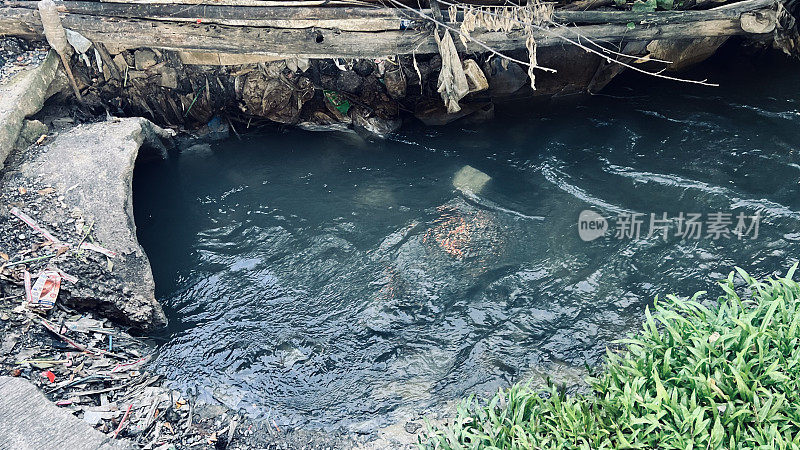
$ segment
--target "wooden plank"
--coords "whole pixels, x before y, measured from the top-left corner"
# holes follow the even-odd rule
[[[245,26],[261,26],[279,28],[308,28],[313,27],[346,29],[352,31],[368,31],[399,30],[403,19],[419,22],[425,22],[417,15],[403,9],[371,6],[310,7],[306,6],[244,6],[124,3],[106,3],[68,0],[58,4],[59,11],[68,13],[171,21],[212,23]],[[699,21],[737,18],[744,12],[768,7],[775,4],[775,0],[747,0],[704,11],[667,11],[645,12],[621,11],[571,11],[555,10],[553,18],[555,22],[567,24],[599,24],[614,23],[655,24],[682,23]],[[36,1],[6,0],[5,5],[37,9]],[[431,9],[421,10],[422,14],[431,15]],[[349,24],[348,29],[336,25]]]
[[[378,0],[176,0],[100,0],[104,3],[134,4],[151,5],[208,5],[241,6],[275,7],[286,6],[292,7],[311,6],[337,6],[341,5],[350,6],[368,6],[373,3],[379,3]]]
[[[726,5],[713,9],[701,11],[667,11],[645,12],[621,11],[565,11],[555,10],[554,15],[554,21],[561,23],[599,24],[608,23],[658,24],[679,23],[684,23],[708,20],[716,20],[736,18],[740,17],[742,13],[773,6],[776,4],[775,0],[747,0]]]
[[[310,58],[330,58],[337,57],[372,58],[414,53],[421,54],[439,52],[434,39],[429,30],[417,30],[370,32],[351,32],[330,30],[261,28],[126,19],[122,20],[104,17],[66,13],[61,16],[65,27],[81,33],[92,41],[112,43],[130,48],[147,47],[177,50],[260,54],[278,56],[300,56]],[[533,33],[539,47],[568,44],[565,39],[578,40],[578,35],[596,42],[619,44],[623,42],[677,38],[693,38],[744,34],[737,17],[696,22],[659,25],[638,25],[632,30],[623,24],[590,25],[577,27],[561,27]],[[37,13],[25,8],[0,7],[0,35],[36,36],[41,33],[41,24]],[[509,33],[476,31],[471,36],[499,51],[504,51],[525,48],[525,34],[519,30]],[[471,42],[466,49],[458,39],[456,44],[460,51],[483,52],[483,48]]]
[[[146,4],[138,3],[106,3],[83,1],[67,1],[58,3],[58,11],[77,14],[125,18],[134,18],[169,21],[211,23],[235,26],[248,26],[282,28],[310,28],[314,27],[352,31],[372,31],[399,30],[403,19],[410,15],[394,8],[380,8],[373,6],[310,7],[306,6],[242,6],[208,5]],[[35,9],[37,1],[12,1],[6,5]]]

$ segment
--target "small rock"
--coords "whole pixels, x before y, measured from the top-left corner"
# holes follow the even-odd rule
[[[336,89],[342,92],[359,95],[361,93],[363,86],[363,79],[354,71],[349,70],[345,71],[340,71],[336,80]]]
[[[405,423],[404,427],[405,431],[411,434],[415,434],[421,427],[421,424],[414,422],[409,421]]]
[[[160,77],[160,86],[171,89],[176,89],[178,86],[177,79],[177,73],[174,69],[166,67],[162,67],[159,71]]]
[[[145,79],[149,76],[147,72],[143,71],[135,70],[128,70],[128,78],[132,80],[135,79]]]
[[[150,50],[142,49],[144,50],[136,50],[134,54],[134,58],[135,64],[136,69],[141,71],[149,68],[153,66],[157,63],[156,56],[154,52]]]
[[[18,235],[18,239],[23,240],[24,240],[28,237],[23,233],[21,233]]]
[[[128,67],[127,63],[125,59],[121,54],[117,54],[113,59],[114,64],[116,65],[118,70],[123,74],[125,73],[128,68]]]
[[[398,67],[386,71],[384,77],[384,81],[388,94],[394,99],[400,99],[405,97],[406,93],[406,82],[402,68],[398,66]]]
[[[37,141],[43,135],[47,134],[49,128],[45,124],[38,120],[26,120],[20,133],[16,144],[18,148],[26,148]]]
[[[366,59],[363,59],[356,61],[353,68],[356,73],[362,77],[366,77],[372,74],[376,68],[376,64],[371,60]]]

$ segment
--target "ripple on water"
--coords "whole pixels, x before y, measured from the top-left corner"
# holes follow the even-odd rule
[[[409,127],[392,140],[370,143],[297,131],[274,133],[205,146],[136,169],[134,194],[139,237],[152,261],[158,292],[172,320],[153,366],[176,385],[280,423],[366,431],[404,416],[427,411],[474,392],[486,393],[523,378],[541,382],[548,377],[578,385],[585,364],[598,364],[608,343],[639,328],[643,311],[654,296],[708,289],[737,264],[759,276],[787,269],[800,250],[797,144],[800,130],[792,71],[778,71],[769,95],[739,90],[735,74],[717,74],[724,87],[714,90],[662,84],[625,99],[625,85],[612,86],[610,96],[595,96],[580,105],[537,111],[498,110],[498,121],[464,130],[459,125],[426,131]],[[585,243],[578,238],[576,222],[579,212],[589,207],[610,219],[621,213],[762,212],[764,219],[758,240],[663,239],[658,235],[632,240],[605,238]],[[627,85],[652,87],[652,80],[633,79]]]

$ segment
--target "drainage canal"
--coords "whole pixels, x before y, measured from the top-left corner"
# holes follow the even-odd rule
[[[281,423],[326,428],[370,429],[415,413],[433,410],[469,393],[492,391],[519,379],[548,376],[571,385],[584,374],[581,367],[599,363],[606,345],[638,327],[653,296],[707,289],[737,264],[758,276],[785,271],[800,251],[800,157],[800,93],[796,84],[797,65],[770,66],[770,79],[754,84],[737,63],[718,60],[697,70],[723,84],[720,88],[693,87],[631,76],[616,81],[607,94],[568,104],[499,109],[493,123],[425,129],[408,124],[396,138],[368,143],[353,135],[280,130],[188,148],[166,160],[142,165],[135,174],[135,207],[139,238],[151,258],[158,293],[171,319],[154,366],[174,384]],[[578,216],[590,209],[606,220],[608,235],[587,242],[579,237]],[[699,212],[702,231],[681,237],[674,221],[665,240],[658,224],[664,212],[669,219]],[[729,219],[731,234],[714,236],[711,224]],[[624,226],[631,213],[642,213],[640,228]],[[740,213],[747,219],[741,240],[734,234]],[[759,214],[758,238],[753,239],[752,217]]]

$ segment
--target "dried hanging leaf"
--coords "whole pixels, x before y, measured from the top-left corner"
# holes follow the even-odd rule
[[[538,66],[537,55],[537,45],[533,36],[532,30],[529,27],[526,39],[526,48],[528,52],[529,56],[529,60],[528,75],[530,79],[531,87],[534,90],[536,90],[535,83],[535,70]]]

